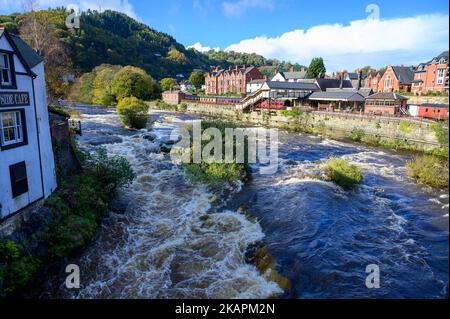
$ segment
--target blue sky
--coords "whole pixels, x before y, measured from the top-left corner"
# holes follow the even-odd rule
[[[105,9],[109,8],[124,12],[158,30],[171,34],[181,43],[187,46],[195,45],[196,49],[203,50],[209,48],[232,49],[238,51],[259,53],[271,58],[286,59],[301,63],[308,64],[311,57],[318,55],[324,56],[330,70],[335,70],[369,64],[379,67],[388,64],[413,64],[429,58],[448,48],[448,25],[449,3],[445,0],[420,0],[398,1],[376,0],[363,1],[351,0],[332,1],[270,0],[177,0],[155,1],[123,0],[37,0],[43,8],[50,6],[66,5],[71,3],[78,4],[80,8]],[[0,0],[0,13],[8,13],[21,10],[17,0]],[[375,14],[379,9],[379,16],[372,16],[365,11],[368,5],[375,8]]]

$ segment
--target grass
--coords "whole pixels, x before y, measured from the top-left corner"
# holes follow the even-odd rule
[[[326,180],[331,181],[345,189],[350,189],[362,183],[363,181],[363,175],[361,169],[355,165],[350,164],[349,162],[344,159],[339,159],[333,158],[328,161],[322,169],[324,175]]]
[[[420,183],[436,188],[441,189],[449,189],[449,164],[448,159],[435,156],[431,155],[421,155],[419,156],[415,156],[407,165],[408,175],[413,178]]]

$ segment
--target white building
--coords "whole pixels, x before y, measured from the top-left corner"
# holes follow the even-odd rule
[[[247,94],[250,94],[255,92],[259,90],[263,85],[263,84],[267,81],[263,79],[259,79],[257,80],[253,80],[248,83],[247,82],[246,89]]]
[[[306,78],[306,72],[304,68],[302,68],[302,70],[297,72],[292,70],[292,68],[290,72],[277,72],[277,73],[271,80],[271,81],[276,82],[302,82],[307,79]]]
[[[43,61],[36,52],[18,37],[10,34],[0,27],[0,220],[50,195],[57,188],[54,157],[50,133]]]

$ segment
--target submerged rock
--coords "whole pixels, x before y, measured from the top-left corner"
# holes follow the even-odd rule
[[[157,137],[155,133],[147,133],[143,135],[142,138],[150,141],[154,141]]]
[[[90,140],[86,142],[88,143],[87,144],[94,146],[97,146],[107,144],[111,144],[122,143],[123,141],[123,139],[121,137],[113,135],[100,135],[98,136],[92,136]]]

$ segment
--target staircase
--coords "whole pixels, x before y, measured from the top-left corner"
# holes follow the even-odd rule
[[[251,94],[244,98],[240,103],[235,106],[239,110],[245,110],[252,106],[253,106],[259,102],[264,99],[269,98],[269,90],[266,90],[260,89]]]

